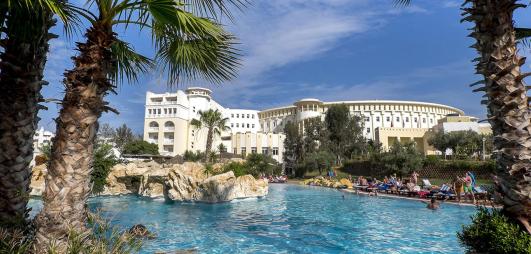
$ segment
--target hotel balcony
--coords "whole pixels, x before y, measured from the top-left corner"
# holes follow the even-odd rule
[[[149,139],[148,142],[154,144],[158,144],[158,140],[156,139]]]
[[[175,131],[175,127],[166,127],[165,126],[164,131],[170,132],[174,132]]]
[[[174,144],[174,139],[164,139],[164,144]]]
[[[158,132],[159,131],[159,127],[149,127],[148,131],[151,132]]]

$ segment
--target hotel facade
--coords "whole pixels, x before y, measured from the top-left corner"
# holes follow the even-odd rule
[[[197,130],[191,124],[192,119],[199,119],[199,110],[217,109],[229,120],[230,130],[223,133],[214,142],[214,148],[223,143],[227,151],[237,154],[264,153],[271,155],[278,161],[282,162],[284,136],[283,129],[289,121],[297,123],[302,131],[309,119],[318,117],[323,120],[327,111],[331,106],[341,104],[346,105],[352,115],[357,115],[361,117],[364,125],[364,133],[365,137],[382,143],[384,149],[388,148],[394,142],[416,142],[419,150],[427,154],[433,153],[433,149],[427,145],[426,133],[432,128],[441,124],[449,116],[465,117],[463,110],[446,105],[424,102],[387,100],[338,101],[332,102],[324,102],[317,99],[301,99],[292,105],[263,110],[237,109],[225,108],[212,99],[212,90],[199,87],[191,87],[183,91],[179,90],[175,93],[156,94],[147,91],[144,128],[144,140],[158,145],[160,154],[172,156],[182,154],[187,150],[198,151],[204,151],[206,144],[206,129]],[[468,120],[477,124],[477,119],[472,117]]]

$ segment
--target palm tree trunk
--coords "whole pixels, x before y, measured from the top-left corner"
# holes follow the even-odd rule
[[[213,132],[214,132],[213,128],[210,128],[208,129],[207,140],[205,152],[205,162],[208,163],[210,162],[210,152],[212,148],[213,138]]]
[[[487,105],[490,125],[492,125],[498,172],[496,179],[498,199],[504,206],[505,213],[515,219],[531,234],[531,132],[531,120],[526,87],[522,80],[527,74],[521,73],[520,67],[525,63],[525,59],[517,54],[513,21],[513,11],[522,5],[517,4],[515,0],[473,0],[471,8],[464,8],[465,13],[469,15],[464,19],[476,23],[470,36],[476,39],[474,46],[480,55],[477,59],[477,73],[484,75],[484,87],[474,91],[485,91],[488,99],[482,102]]]
[[[46,186],[43,196],[44,206],[36,219],[37,230],[35,246],[37,250],[45,250],[54,239],[60,253],[65,248],[69,231],[73,229],[79,232],[86,232],[87,210],[86,202],[91,192],[91,172],[94,144],[98,126],[98,120],[107,105],[103,98],[113,87],[108,78],[111,69],[112,59],[110,48],[115,39],[115,35],[109,26],[96,24],[86,32],[87,42],[77,44],[80,55],[74,58],[74,69],[65,73],[64,83],[66,87],[65,95],[57,122],[56,137],[53,144],[51,159],[46,180]]]
[[[13,10],[8,14],[4,32],[6,36],[0,42],[3,51],[0,55],[0,203],[0,225],[7,226],[23,226],[27,218],[27,204],[30,191],[31,170],[29,166],[33,158],[33,136],[37,127],[39,119],[37,115],[39,110],[44,107],[38,104],[43,101],[41,94],[42,86],[48,84],[43,79],[43,72],[49,47],[47,42],[56,36],[47,33],[55,23],[51,13],[35,6],[31,12],[24,8]]]

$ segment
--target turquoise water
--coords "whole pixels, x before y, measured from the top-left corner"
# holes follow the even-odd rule
[[[443,204],[438,211],[427,210],[422,202],[378,197],[359,196],[326,188],[289,185],[270,185],[270,192],[267,197],[260,199],[252,199],[220,204],[182,203],[173,203],[130,196],[99,197],[91,199],[90,208],[100,210],[111,220],[113,224],[125,229],[137,223],[144,224],[157,235],[156,239],[146,241],[141,253],[153,253],[159,251],[196,250],[200,253],[463,253],[464,249],[458,243],[455,235],[462,225],[470,222],[469,216],[474,212],[474,208]]]

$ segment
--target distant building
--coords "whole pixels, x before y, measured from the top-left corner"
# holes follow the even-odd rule
[[[212,90],[198,87],[191,87],[183,91],[179,90],[175,93],[156,94],[148,92],[146,96],[146,102],[144,130],[144,140],[158,145],[160,154],[172,156],[183,153],[187,150],[198,151],[204,151],[206,144],[206,130],[197,130],[191,126],[191,120],[199,117],[198,112],[201,110],[216,109],[222,112],[223,116],[229,119],[228,125],[231,129],[215,139],[213,150],[222,142],[227,151],[242,154],[267,152],[272,155],[281,163],[282,159],[284,134],[282,134],[285,125],[289,122],[296,122],[303,131],[309,119],[318,118],[324,120],[327,110],[334,105],[343,104],[347,106],[351,114],[360,116],[364,125],[364,134],[366,138],[382,143],[385,150],[395,142],[405,142],[412,141],[416,143],[419,150],[426,153],[431,152],[425,136],[429,129],[440,125],[449,130],[469,127],[475,130],[488,128],[477,123],[477,119],[473,124],[474,117],[466,117],[462,110],[449,106],[433,103],[409,101],[381,100],[345,101],[326,102],[311,98],[296,101],[293,105],[262,110],[236,109],[225,108],[212,99]]]
[[[36,131],[33,138],[33,144],[34,152],[33,159],[30,165],[32,166],[34,165],[34,161],[36,156],[42,154],[41,150],[42,146],[47,145],[51,145],[52,139],[55,135],[53,132],[47,131],[42,127],[40,129],[36,130]]]
[[[179,154],[183,154],[186,150],[195,151],[204,151],[206,144],[207,129],[198,130],[191,126],[192,119],[199,119],[198,111],[205,111],[210,109],[219,110],[225,117],[229,119],[228,124],[231,130],[223,133],[214,140],[213,149],[216,149],[220,143],[224,144],[228,151],[232,151],[231,144],[231,134],[249,132],[254,133],[259,132],[258,111],[254,110],[238,109],[233,109],[225,108],[212,99],[211,95],[212,91],[205,88],[191,87],[183,91],[179,90],[175,93],[158,94],[147,92],[146,101],[144,132],[144,140],[158,145],[160,154],[173,156]]]

